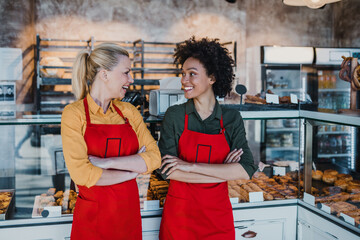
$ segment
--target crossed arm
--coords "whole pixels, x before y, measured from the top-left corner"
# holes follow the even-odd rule
[[[103,186],[110,185],[127,181],[136,178],[139,174],[147,172],[147,167],[145,162],[143,158],[138,154],[146,151],[144,145],[138,152],[137,154],[121,157],[100,158],[95,156],[89,156],[89,159],[92,164],[103,169],[102,175],[95,185],[99,186]]]
[[[183,160],[177,157],[169,155],[164,155],[161,167],[163,173],[167,172],[168,177],[166,178],[180,181],[192,183],[212,183],[223,182],[228,180],[243,179],[249,179],[248,175],[244,168],[238,163],[241,159],[241,156],[243,153],[242,149],[235,149],[229,153],[223,164],[190,163]]]

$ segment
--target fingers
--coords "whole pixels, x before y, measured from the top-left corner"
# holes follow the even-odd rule
[[[227,156],[224,162],[225,162],[229,161],[230,157],[238,150],[236,148],[230,152]]]
[[[178,169],[178,165],[173,166],[168,172],[167,175],[169,175],[174,172],[174,171]]]
[[[146,148],[144,144],[138,151],[138,153],[142,153],[146,151]]]
[[[163,174],[169,170],[169,169],[175,167],[177,164],[177,162],[174,162],[166,164],[162,171],[162,175]],[[173,170],[171,169],[171,170],[169,172]],[[171,173],[166,173],[169,174]]]
[[[241,158],[240,158],[243,153],[243,150],[242,149],[236,150],[238,149],[234,149],[234,150],[230,152],[227,156],[226,161],[225,159],[224,163],[230,163],[239,162]]]
[[[162,159],[162,163],[160,167],[161,168],[168,163],[169,163],[169,161],[176,159],[178,158],[170,155],[165,155]]]

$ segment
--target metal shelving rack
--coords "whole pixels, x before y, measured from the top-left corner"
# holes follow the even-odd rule
[[[43,113],[61,113],[61,112],[65,106],[75,100],[75,99],[71,91],[71,82],[72,66],[75,59],[76,55],[80,50],[87,49],[89,50],[94,48],[98,44],[110,41],[98,40],[91,36],[88,40],[73,40],[61,39],[41,38],[37,34],[36,41],[35,57],[36,71],[36,78],[37,82],[36,87],[36,110],[38,114]],[[45,57],[57,57],[63,62],[62,66],[53,66],[42,65],[41,60]],[[57,76],[53,77],[48,77],[41,73],[42,70],[47,70],[63,69],[64,73],[61,77]],[[122,41],[111,41],[120,45],[128,51],[132,60],[132,51],[133,49],[132,42]]]
[[[148,107],[147,104],[149,91],[153,89],[157,89],[162,78],[169,77],[179,76],[181,72],[179,64],[174,63],[173,54],[178,43],[170,42],[155,42],[145,41],[141,39],[134,41],[110,41],[98,40],[91,36],[88,40],[71,40],[61,39],[41,38],[37,34],[36,41],[35,58],[37,83],[36,88],[36,109],[38,114],[43,113],[60,113],[66,105],[76,100],[71,92],[71,79],[72,67],[76,54],[83,49],[92,49],[98,44],[105,42],[114,42],[122,46],[129,52],[132,63],[132,69],[134,80],[129,92],[140,92],[143,102],[141,106],[141,112],[143,116]],[[51,66],[41,65],[41,59],[47,56],[51,56],[58,57],[64,63],[63,66]],[[57,77],[46,77],[41,74],[42,69],[63,69],[65,73],[61,78]],[[227,42],[222,44],[232,51],[233,58],[236,64],[236,42]]]
[[[139,39],[133,42],[134,59],[133,60],[133,68],[132,70],[134,78],[134,85],[133,89],[139,91],[144,99],[143,105],[141,107],[141,112],[143,115],[147,108],[146,104],[146,100],[148,100],[149,92],[150,90],[157,89],[161,79],[166,77],[170,77],[179,76],[181,71],[179,68],[179,64],[174,63],[173,55],[176,47],[178,43],[166,42],[150,42]]]

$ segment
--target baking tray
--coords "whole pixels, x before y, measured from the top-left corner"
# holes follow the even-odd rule
[[[0,214],[0,220],[4,220],[8,219],[9,213],[9,211],[7,210],[11,209],[11,207],[13,203],[13,199],[15,194],[15,190],[13,189],[3,189],[1,190],[0,191],[1,192],[11,192],[12,195],[11,196],[10,202],[5,211],[3,214]]]

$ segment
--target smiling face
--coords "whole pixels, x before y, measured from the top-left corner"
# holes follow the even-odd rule
[[[183,86],[186,99],[198,98],[204,95],[214,94],[212,86],[215,82],[211,77],[207,75],[206,70],[203,65],[200,61],[194,58],[190,57],[184,62],[182,70],[182,75],[181,82]]]
[[[124,98],[126,91],[131,83],[135,82],[134,81],[131,75],[131,64],[130,59],[126,56],[120,56],[119,59],[119,63],[110,71],[106,71],[107,80],[106,88],[110,96],[108,97],[113,98],[117,98],[121,99]]]

